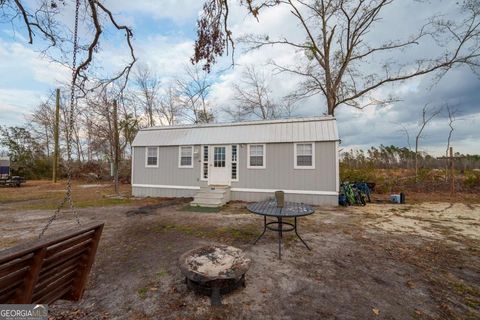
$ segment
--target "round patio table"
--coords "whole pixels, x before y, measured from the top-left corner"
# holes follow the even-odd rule
[[[284,207],[277,207],[277,203],[276,200],[267,200],[262,202],[252,203],[247,205],[248,210],[253,213],[264,217],[264,229],[261,235],[255,240],[254,245],[264,235],[267,229],[278,232],[278,241],[279,259],[281,259],[281,249],[283,232],[287,232],[294,231],[297,237],[298,237],[308,250],[312,250],[310,248],[300,236],[297,231],[297,218],[310,215],[314,213],[314,209],[310,206],[303,203],[289,202],[285,202]],[[267,223],[267,217],[272,217],[277,218],[277,221],[271,221]],[[284,218],[294,218],[293,223],[283,221]]]

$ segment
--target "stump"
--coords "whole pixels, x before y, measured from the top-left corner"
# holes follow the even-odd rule
[[[186,279],[186,283],[188,288],[202,294],[206,294],[210,296],[212,306],[216,306],[221,305],[221,299],[220,294],[225,294],[234,290],[240,286],[245,286],[245,274],[250,267],[251,261],[240,249],[231,246],[221,245],[212,245],[191,250],[183,254],[179,259],[180,270]]]

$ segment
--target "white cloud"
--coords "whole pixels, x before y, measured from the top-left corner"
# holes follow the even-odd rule
[[[0,125],[21,125],[25,120],[25,116],[29,114],[31,109],[42,99],[45,98],[43,93],[38,91],[30,90],[2,89],[0,87]]]
[[[0,52],[0,70],[2,70],[3,77],[0,81],[0,88],[13,77],[24,76],[23,85],[19,83],[20,86],[30,87],[33,81],[54,86],[60,83],[67,83],[70,75],[70,70],[57,63],[51,62],[39,53],[28,47],[20,43],[5,42],[0,39],[0,47],[4,47]]]
[[[170,19],[178,23],[188,21],[193,18],[195,19],[202,7],[203,1],[195,0],[163,0],[159,1],[143,0],[138,0],[134,1],[128,0],[109,0],[105,2],[113,12],[120,12],[126,15],[142,14],[157,18],[165,18]]]
[[[135,54],[138,60],[138,64],[144,64],[155,70],[161,78],[168,78],[176,76],[183,71],[183,66],[190,63],[190,58],[193,53],[193,41],[189,39],[176,38],[160,35],[152,35],[143,39],[135,41],[134,46]],[[111,72],[122,69],[130,59],[128,48],[124,50],[110,45],[105,47],[96,55],[97,64],[102,66],[105,72]]]
[[[139,44],[138,51],[141,59],[156,68],[159,73],[164,77],[169,77],[178,76],[183,70],[184,65],[190,63],[190,58],[193,53],[193,41],[189,40],[177,40],[160,36],[156,36],[150,38],[143,43]]]
[[[48,90],[67,82],[70,74],[69,70],[57,64],[50,62],[39,54],[23,44],[4,41],[0,39],[0,68],[1,72],[0,83],[0,111],[1,113],[0,124],[5,125],[21,125],[25,120],[24,116],[48,94]]]

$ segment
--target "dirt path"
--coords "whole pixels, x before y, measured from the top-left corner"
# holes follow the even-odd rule
[[[370,205],[365,207],[320,209],[312,216],[300,220],[299,232],[314,250],[308,252],[299,241],[288,235],[282,261],[277,260],[276,238],[270,233],[254,246],[250,243],[261,230],[261,219],[246,212],[243,204],[235,203],[218,213],[199,213],[182,211],[183,203],[156,209],[147,214],[127,214],[131,206],[79,209],[84,221],[92,219],[107,221],[89,286],[81,303],[58,302],[51,308],[54,319],[323,319],[480,319],[480,205],[451,204],[446,203],[405,205]],[[225,296],[223,308],[211,309],[208,298],[188,291],[177,266],[177,260],[181,253],[198,246],[212,243],[226,243],[242,248],[252,258],[253,264],[247,275],[247,287]],[[43,222],[51,212],[39,210],[20,212],[0,210],[1,245],[12,244],[37,233],[39,222]],[[54,228],[61,229],[71,225],[71,221],[62,216]]]

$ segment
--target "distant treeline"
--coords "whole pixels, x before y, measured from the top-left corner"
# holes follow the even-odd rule
[[[341,153],[340,172],[341,181],[364,181],[376,183],[375,191],[381,193],[413,191],[418,192],[426,192],[449,191],[451,187],[451,172],[448,160],[438,159],[424,152],[419,152],[417,156],[418,170],[415,169],[415,152],[405,147],[387,146],[382,145],[365,150],[353,150]],[[478,192],[480,188],[480,155],[463,155],[456,152],[454,166],[454,181],[457,191],[470,192]]]
[[[378,147],[372,147],[367,150],[353,150],[341,153],[341,162],[343,165],[353,169],[369,168],[386,169],[394,168],[411,169],[415,167],[415,152],[405,147],[398,147],[393,145],[387,146],[381,145]],[[454,157],[460,157],[455,160],[455,167],[459,170],[471,170],[480,168],[480,155],[474,155],[455,153]],[[418,152],[418,158],[419,168],[430,169],[436,169],[445,168],[448,160],[439,159],[424,152]]]
[[[27,179],[51,179],[53,168],[53,154],[46,151],[45,144],[27,128],[19,127],[4,127],[0,126],[0,156],[9,156],[11,164],[10,165],[11,174],[22,176]],[[72,174],[74,178],[95,179],[110,179],[110,163],[109,158],[105,157],[100,159],[84,160],[74,159],[72,166]],[[120,179],[123,181],[129,181],[130,177],[130,159],[122,159],[120,163]],[[61,156],[58,174],[61,178],[66,178],[66,166],[65,159]]]

